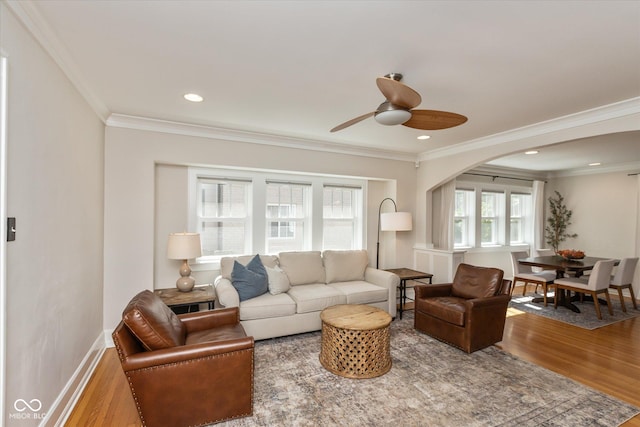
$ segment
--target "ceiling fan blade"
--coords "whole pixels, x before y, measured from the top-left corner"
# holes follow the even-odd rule
[[[376,79],[376,83],[379,89],[388,101],[396,105],[410,109],[411,109],[417,106],[421,103],[421,96],[416,91],[400,82],[386,77],[380,77]]]
[[[439,130],[454,127],[463,124],[469,119],[462,115],[445,111],[429,110],[411,110],[412,117],[402,125],[409,127],[424,130]]]
[[[369,117],[373,116],[376,112],[372,112],[365,114],[350,120],[339,125],[330,130],[330,132],[334,132],[339,131],[357,123]]]

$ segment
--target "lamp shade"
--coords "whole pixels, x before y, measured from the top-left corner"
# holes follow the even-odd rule
[[[388,213],[382,213],[380,216],[380,231],[412,231],[412,220],[411,213],[407,212],[390,212]]]
[[[170,259],[177,259],[181,260],[192,259],[202,256],[200,233],[171,233],[169,236],[167,248],[167,257]]]

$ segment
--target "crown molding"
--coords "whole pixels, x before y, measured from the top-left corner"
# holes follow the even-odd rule
[[[393,151],[331,143],[326,141],[247,131],[178,122],[119,114],[111,114],[105,122],[106,126],[158,132],[163,133],[206,138],[216,140],[241,142],[290,148],[350,155],[411,162],[416,163],[416,155]]]
[[[101,120],[105,122],[108,117],[110,112],[106,105],[91,90],[66,49],[56,36],[54,32],[42,16],[34,2],[30,0],[2,0],[15,15],[60,68]]]
[[[525,139],[577,128],[583,126],[615,119],[629,117],[635,115],[640,115],[640,97],[633,98],[588,110],[572,114],[527,126],[472,140],[452,146],[421,153],[418,156],[419,161],[431,160],[458,154],[472,150],[487,148],[493,146]]]
[[[563,171],[549,172],[547,176],[550,178],[555,178],[590,175],[613,173],[635,173],[640,172],[640,162],[628,162],[626,163],[622,163],[609,166],[601,166],[587,167]]]

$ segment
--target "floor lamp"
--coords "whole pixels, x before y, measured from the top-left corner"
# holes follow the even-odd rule
[[[380,231],[412,231],[412,220],[411,213],[407,212],[398,212],[396,204],[394,200],[390,198],[384,198],[379,206],[378,219],[376,265],[376,270],[379,266]],[[389,199],[394,204],[394,212],[385,213],[381,213],[382,204]]]

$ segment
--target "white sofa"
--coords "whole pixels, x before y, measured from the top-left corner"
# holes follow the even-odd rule
[[[396,290],[399,283],[398,275],[369,267],[367,252],[363,250],[341,251],[326,250],[322,253],[318,251],[292,252],[282,252],[278,256],[260,255],[260,259],[269,272],[269,277],[275,270],[284,277],[286,292],[273,294],[269,292],[241,302],[238,293],[231,282],[231,275],[235,259],[245,266],[255,256],[227,257],[222,259],[220,275],[215,279],[216,297],[216,307],[239,307],[241,323],[248,334],[257,340],[319,330],[321,329],[320,313],[324,308],[339,304],[366,304],[380,308],[388,312],[394,318],[396,314]]]

